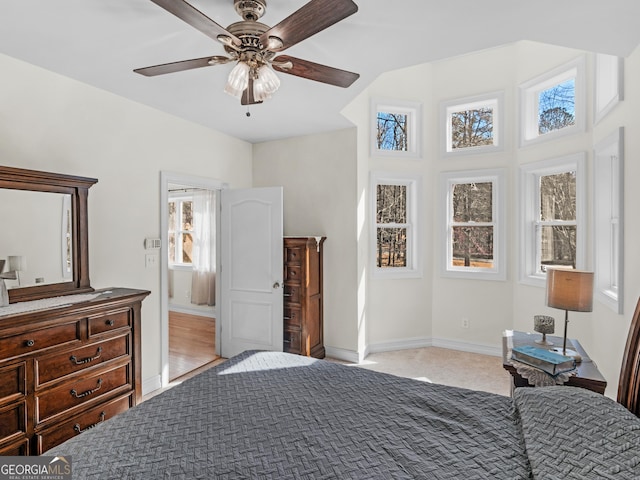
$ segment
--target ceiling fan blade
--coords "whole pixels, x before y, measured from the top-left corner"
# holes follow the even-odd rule
[[[241,105],[248,105],[264,103],[261,101],[256,101],[254,97],[254,81],[250,76],[247,88],[244,91],[241,98]]]
[[[235,45],[240,45],[240,40],[235,36],[230,33],[224,28],[191,5],[183,0],[150,0],[206,35],[217,41],[219,35],[225,35],[231,37]]]
[[[285,55],[280,55],[274,59],[273,68],[277,71],[328,84],[345,88],[349,87],[358,79],[360,75],[356,73],[350,72]],[[285,68],[279,64],[291,61],[292,68]]]
[[[227,57],[215,56],[210,56],[201,58],[174,62],[170,63],[134,69],[134,72],[147,76],[153,76],[171,73],[198,68],[224,63],[233,60]]]
[[[282,51],[323,30],[358,11],[357,5],[351,0],[312,0],[273,27],[262,34],[260,40],[263,45],[269,45],[269,37],[274,36],[282,40],[282,44],[268,49],[272,51]]]

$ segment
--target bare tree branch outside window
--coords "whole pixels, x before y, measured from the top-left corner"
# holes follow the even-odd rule
[[[390,267],[407,267],[407,237],[408,233],[407,216],[407,185],[378,184],[376,194],[376,206],[377,242],[376,265],[381,268]]]
[[[460,267],[493,268],[494,264],[493,187],[493,182],[474,183],[453,184],[452,199],[452,233],[453,239],[452,266]]]
[[[493,145],[493,108],[482,108],[451,113],[451,148],[455,149],[472,147],[489,145]]]
[[[540,135],[544,134],[570,126],[575,125],[575,80],[573,78],[539,93],[539,111],[538,129]]]
[[[377,112],[377,147],[379,150],[400,151],[408,151],[408,116],[405,114],[397,114],[391,113]]]
[[[541,271],[544,272],[548,266],[562,266],[576,268],[577,223],[576,210],[576,171],[571,171],[540,177],[540,234],[539,232]]]

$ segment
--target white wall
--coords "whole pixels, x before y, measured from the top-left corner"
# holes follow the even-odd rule
[[[89,190],[89,233],[91,281],[94,288],[119,286],[151,290],[152,294],[143,302],[142,319],[142,376],[144,381],[160,374],[160,269],[145,269],[144,238],[160,236],[160,170],[219,179],[229,183],[231,187],[250,187],[252,182],[251,162],[252,148],[250,144],[130,101],[101,90],[0,54],[2,81],[0,92],[0,156],[3,165],[98,178],[99,182]]]
[[[356,297],[357,287],[356,264],[356,197],[355,193],[356,177],[356,155],[355,128],[334,132],[255,144],[253,150],[253,175],[255,187],[274,186],[284,186],[284,233],[288,236],[309,236],[322,235],[327,237],[324,246],[324,338],[327,354],[351,358],[357,350]]]
[[[358,128],[358,196],[369,197],[367,175],[374,170],[408,171],[422,174],[425,180],[424,219],[427,232],[424,247],[426,252],[425,275],[421,280],[377,280],[368,277],[363,317],[366,321],[368,350],[384,349],[386,345],[412,347],[423,339],[424,343],[495,354],[501,351],[501,332],[505,329],[532,330],[534,314],[550,314],[557,318],[557,332],[562,336],[563,312],[545,307],[544,288],[523,285],[518,282],[518,252],[517,182],[519,166],[534,161],[557,157],[577,152],[587,152],[590,173],[593,145],[620,126],[627,128],[625,173],[626,233],[625,314],[618,315],[596,301],[593,313],[570,313],[569,335],[579,339],[594,360],[609,383],[607,394],[615,397],[622,354],[632,313],[640,291],[640,275],[631,266],[638,262],[639,252],[634,247],[634,236],[640,233],[640,224],[630,208],[640,201],[640,190],[634,189],[634,179],[640,178],[640,167],[633,160],[640,151],[640,139],[633,133],[640,125],[634,112],[638,106],[638,94],[633,89],[640,78],[640,50],[626,59],[626,99],[594,128],[592,106],[589,100],[586,132],[523,148],[518,147],[518,85],[580,56],[587,57],[587,92],[592,93],[593,55],[586,52],[529,42],[515,44],[384,74],[342,111]],[[441,208],[438,177],[441,172],[499,167],[507,170],[507,219],[508,277],[506,281],[476,281],[441,277],[438,264],[443,252],[438,213]],[[501,152],[444,158],[440,152],[439,102],[504,90],[505,108],[505,147]],[[368,147],[370,123],[369,100],[378,98],[417,101],[423,104],[423,156],[419,161],[371,158]],[[359,256],[368,256],[368,235],[359,237]],[[461,328],[462,317],[470,319],[470,329]],[[591,228],[589,224],[587,246],[592,247]],[[593,181],[589,172],[588,187],[591,195]],[[362,222],[368,222],[369,212],[362,215]],[[359,202],[356,208],[363,211]]]

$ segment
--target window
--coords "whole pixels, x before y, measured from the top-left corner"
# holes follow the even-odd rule
[[[506,279],[506,255],[503,194],[504,170],[483,170],[481,171],[451,172],[441,174],[441,186],[445,217],[444,221],[446,237],[443,241],[444,246],[442,271],[444,276],[461,277],[480,279],[502,280]]]
[[[169,264],[173,266],[179,265],[191,267],[192,262],[193,234],[193,201],[192,196],[183,194],[182,195],[170,193],[168,203],[168,244]]]
[[[421,275],[418,258],[419,233],[417,224],[418,214],[418,205],[420,178],[416,176],[403,176],[374,172],[371,177],[372,207],[373,216],[372,223],[373,227],[372,240],[373,275],[381,277],[416,277]]]
[[[624,99],[624,59],[616,56],[601,54],[595,54],[595,61],[594,98],[594,124],[598,123],[601,119],[605,117],[617,104]]]
[[[565,157],[521,166],[521,237],[522,247],[521,282],[541,285],[545,283],[547,267],[579,268],[585,268],[585,223],[584,154],[578,154]]]
[[[372,120],[371,134],[372,140],[371,151],[372,155],[391,156],[411,158],[420,157],[420,144],[419,137],[421,130],[420,124],[421,110],[420,105],[416,103],[397,101],[383,102],[372,100]]]
[[[580,58],[560,68],[531,80],[520,86],[521,117],[521,146],[585,130],[585,99],[584,58]]]
[[[619,129],[596,145],[594,152],[594,232],[595,254],[595,294],[600,301],[619,314],[623,314],[623,255],[624,251],[623,244],[623,205],[624,193],[623,170],[623,127]]]
[[[441,122],[444,126],[444,137],[442,141],[444,155],[449,155],[475,153],[480,153],[501,148],[501,111],[503,100],[503,94],[499,92],[490,94],[445,102],[441,106]]]

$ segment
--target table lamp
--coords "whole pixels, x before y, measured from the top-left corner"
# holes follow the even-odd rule
[[[562,349],[558,347],[551,349],[551,350],[566,356],[574,357],[577,362],[581,361],[580,355],[576,351],[566,349],[567,339],[568,311],[587,312],[591,312],[593,303],[593,272],[589,272],[576,270],[554,269],[548,269],[546,289],[547,297],[547,306],[565,310],[565,320],[563,344]]]

